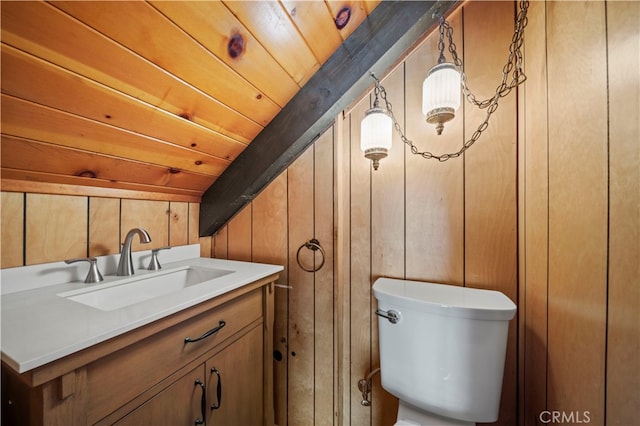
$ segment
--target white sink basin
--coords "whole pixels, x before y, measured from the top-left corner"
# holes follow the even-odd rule
[[[227,275],[233,272],[228,270],[190,266],[186,266],[179,268],[141,276],[122,279],[112,283],[100,284],[95,287],[58,294],[58,296],[104,311],[110,311],[176,292],[197,284]]]

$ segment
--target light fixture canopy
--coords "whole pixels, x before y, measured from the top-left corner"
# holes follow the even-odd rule
[[[423,96],[422,101],[422,109],[428,124],[436,124],[436,131],[439,136],[444,128],[444,123],[451,120],[455,117],[455,113],[460,106],[461,88],[461,75],[453,63],[444,62],[436,65],[429,71],[423,83],[422,92]]]

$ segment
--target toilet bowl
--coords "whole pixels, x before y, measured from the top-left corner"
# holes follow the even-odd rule
[[[383,388],[400,400],[396,424],[443,425],[471,425],[477,422],[496,422],[498,415],[509,322],[515,315],[516,305],[501,292],[423,282],[381,278],[374,283],[373,290],[378,303],[378,315],[381,379]]]
[[[395,425],[399,426],[404,425],[417,425],[424,426],[428,425],[449,426],[472,426],[476,423],[440,416],[414,407],[400,400],[398,409],[397,418]]]

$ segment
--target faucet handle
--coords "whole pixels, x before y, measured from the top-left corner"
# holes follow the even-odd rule
[[[150,263],[147,269],[150,270],[160,270],[161,266],[158,259],[158,252],[161,250],[166,250],[171,248],[170,246],[166,246],[160,248],[152,249],[152,255]]]
[[[95,283],[103,281],[103,278],[98,268],[97,263],[97,259],[94,257],[87,258],[80,258],[65,260],[65,263],[69,264],[84,261],[86,261],[90,263],[89,271],[84,282],[87,283]]]

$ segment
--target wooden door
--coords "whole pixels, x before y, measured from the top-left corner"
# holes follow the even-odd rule
[[[205,390],[200,383],[204,383],[204,367],[200,365],[178,380],[115,424],[119,426],[162,425],[181,425],[190,426],[195,424],[205,424],[201,408],[202,396]],[[198,418],[202,423],[198,423]]]
[[[242,337],[209,359],[205,364],[207,379],[207,424],[217,426],[252,425],[263,425],[263,392],[264,388],[263,375],[263,334],[261,326],[256,326]]]
[[[282,425],[333,424],[339,410],[337,371],[336,311],[334,304],[338,297],[337,288],[334,282],[334,264],[339,261],[334,254],[334,186],[345,183],[334,180],[336,131],[332,126],[323,134],[259,195],[214,236],[214,257],[284,265],[285,269],[280,275],[275,291],[274,376],[275,424]],[[305,243],[316,238],[324,251],[324,257],[320,251],[305,248]],[[317,272],[306,272],[298,263],[297,258],[303,267]]]

